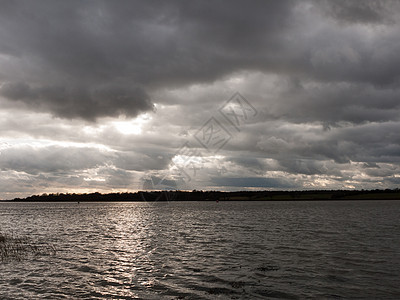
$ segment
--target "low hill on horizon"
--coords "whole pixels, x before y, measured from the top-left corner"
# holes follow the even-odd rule
[[[26,202],[73,202],[96,201],[116,202],[123,201],[143,202],[168,201],[283,201],[322,200],[400,200],[400,189],[392,189],[381,190],[377,189],[375,190],[315,190],[293,191],[241,191],[229,192],[192,190],[194,191],[145,191],[101,194],[100,192],[80,194],[70,193],[65,194],[63,193],[34,195],[24,198],[17,198],[10,200],[3,200],[3,201]]]

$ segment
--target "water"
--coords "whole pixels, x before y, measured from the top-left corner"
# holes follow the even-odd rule
[[[0,231],[29,237],[36,242],[52,243],[58,250],[56,254],[33,256],[28,255],[21,261],[12,260],[0,262],[0,299],[228,299],[330,299],[334,298],[381,299],[400,299],[400,201],[377,201],[319,202],[240,202],[122,203],[0,203]]]

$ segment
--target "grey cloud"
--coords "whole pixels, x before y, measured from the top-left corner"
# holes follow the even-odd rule
[[[400,116],[400,102],[398,101],[400,94],[400,88],[385,88],[375,89],[369,85],[359,84],[340,83],[318,84],[309,84],[305,83],[306,87],[302,86],[295,89],[289,89],[279,94],[274,104],[265,107],[266,115],[276,119],[285,119],[289,121],[302,123],[323,122],[332,126],[338,126],[342,122],[358,123],[373,122],[382,122],[392,120],[399,120]]]
[[[211,179],[214,186],[221,186],[234,187],[238,189],[243,188],[250,188],[254,187],[261,188],[294,188],[297,186],[288,180],[277,178],[250,177],[242,177],[238,178],[234,177],[215,177]]]
[[[13,86],[2,92],[5,97],[41,104],[40,108],[61,117],[90,119],[121,114],[133,116],[152,107],[146,93],[151,87],[169,84],[181,84],[200,81],[209,81],[243,66],[242,59],[235,59],[243,50],[249,55],[256,42],[259,46],[268,44],[269,40],[264,37],[274,35],[276,29],[284,25],[290,8],[286,1],[253,3],[254,9],[247,11],[248,5],[243,1],[222,2],[190,2],[180,1],[164,2],[124,1],[112,3],[105,1],[90,2],[64,1],[17,1],[3,2],[0,17],[0,51],[10,57],[15,75],[2,74]],[[114,88],[111,92],[107,90],[93,98],[93,90],[110,83]],[[140,87],[132,92],[131,85]],[[225,56],[230,47],[232,54]]]
[[[241,70],[257,70],[304,77],[316,80],[362,82],[374,84],[398,84],[400,61],[398,57],[399,45],[393,41],[396,33],[393,29],[372,38],[373,43],[369,44],[352,29],[344,30],[339,27],[322,27],[319,32],[307,35],[312,26],[311,22],[323,22],[317,10],[306,10],[298,3],[291,1],[255,1],[250,5],[245,1],[190,2],[182,1],[161,2],[157,1],[80,2],[74,1],[14,1],[4,3],[0,16],[0,51],[11,59],[3,64],[13,72],[2,73],[3,82],[10,82],[14,88],[5,88],[3,95],[10,99],[17,99],[50,112],[59,117],[95,120],[99,117],[123,114],[130,116],[152,109],[152,103],[147,95],[153,89],[212,81]],[[328,2],[317,4],[311,1],[313,5],[335,11],[332,7],[341,7],[345,11],[371,12],[370,19],[381,15],[381,4],[375,5],[373,1],[363,5],[345,2],[340,5],[333,5]],[[109,85],[114,88],[101,91],[103,87]],[[362,13],[352,13],[363,20]],[[376,42],[385,47],[373,47]]]
[[[146,92],[139,88],[112,86],[107,86],[89,90],[87,88],[79,87],[69,88],[57,86],[46,86],[38,88],[33,88],[25,83],[20,82],[18,83],[7,83],[2,86],[0,90],[0,94],[11,100],[18,100],[23,102],[29,107],[34,110],[41,111],[49,111],[58,116],[71,119],[76,118],[80,118],[92,121],[99,117],[124,115],[129,116],[135,116],[142,112],[154,109]]]
[[[44,148],[37,148],[30,146],[23,147],[13,147],[2,150],[0,157],[0,170],[11,170],[20,172],[24,172],[28,174],[35,175],[42,173],[61,174],[67,174],[71,172],[94,168],[100,165],[107,163],[111,157],[102,153],[96,149],[84,148],[79,148],[52,146]]]
[[[103,185],[107,187],[114,188],[128,188],[133,186],[136,188],[135,184],[137,184],[137,179],[135,175],[131,172],[124,170],[126,169],[110,168],[103,168],[103,169],[99,171],[99,175],[105,177],[106,179],[104,184]],[[98,182],[97,185],[99,185]]]
[[[8,172],[0,171],[1,178],[0,183],[0,199],[10,199],[16,195],[29,195],[35,187],[34,181],[34,177],[28,176],[18,176],[12,173],[10,175]]]
[[[396,1],[388,0],[355,1],[344,0],[332,1],[326,0],[324,1],[315,1],[316,4],[324,4],[320,6],[326,14],[338,20],[343,21],[350,23],[378,23],[387,22],[390,17],[393,17],[393,9],[395,9],[397,4]]]
[[[146,151],[142,153],[139,148],[138,151],[105,151],[95,148],[88,147],[54,146],[39,147],[27,146],[20,146],[18,147],[9,147],[1,150],[0,157],[0,170],[11,170],[36,175],[43,173],[57,175],[66,175],[84,171],[83,170],[107,167],[114,167],[122,171],[134,171],[163,170],[171,161],[172,155],[168,155],[164,153]]]
[[[143,183],[141,187],[144,190],[166,189],[171,190],[183,188],[180,186],[181,180],[177,179],[163,178],[165,177],[156,176],[152,176],[144,177],[142,183]]]
[[[389,177],[388,180],[390,180],[390,177],[395,176],[393,175],[399,174],[400,169],[398,166],[397,168],[393,167],[384,167],[377,169],[375,168],[366,170],[366,174],[369,176],[374,177]]]
[[[295,160],[291,159],[283,159],[279,161],[280,164],[286,172],[300,174],[312,175],[319,174],[329,174],[328,169],[325,163],[312,160],[303,160],[299,159]]]
[[[379,165],[373,162],[368,162],[370,163],[364,163],[363,166],[365,168],[380,168]]]
[[[166,168],[171,161],[172,155],[168,155],[165,153],[159,153],[156,151],[146,151],[145,153],[135,152],[131,152],[122,151],[117,153],[114,162],[115,166],[122,169],[127,170],[143,171],[150,170],[160,170]]]
[[[400,185],[400,177],[396,176],[398,177],[393,176],[389,178],[386,180],[392,184],[399,185]]]
[[[386,123],[368,123],[356,126],[337,127],[328,131],[324,131],[321,125],[319,131],[313,125],[312,129],[308,128],[308,124],[304,124],[304,128],[300,125],[296,125],[292,127],[288,125],[281,127],[264,130],[264,134],[258,137],[257,147],[265,153],[278,159],[290,156],[293,158],[310,158],[314,160],[322,160],[331,159],[338,163],[348,163],[350,160],[362,162],[398,162],[400,158],[400,154],[399,147],[400,143],[399,122],[388,122]]]
[[[231,162],[232,162],[247,169],[252,170],[253,173],[259,172],[266,171],[264,170],[268,167],[267,166],[261,159],[254,157],[229,157],[224,160]]]

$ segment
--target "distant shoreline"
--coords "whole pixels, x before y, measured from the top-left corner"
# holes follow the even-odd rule
[[[78,194],[73,193],[69,194],[62,193],[35,195],[24,198],[17,198],[10,200],[0,200],[3,202],[144,202],[203,201],[212,201],[216,202],[223,201],[322,201],[345,200],[400,200],[400,189],[391,190],[387,189],[385,190],[317,190],[295,191],[241,191],[231,192],[209,191],[146,191],[102,194],[97,192],[96,193]]]

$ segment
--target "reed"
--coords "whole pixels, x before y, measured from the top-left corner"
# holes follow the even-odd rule
[[[0,232],[0,261],[2,262],[11,260],[15,260],[20,261],[31,256],[46,255],[52,255],[56,253],[54,245],[44,242],[36,242],[32,240],[27,237],[17,237],[12,235],[6,234]]]

